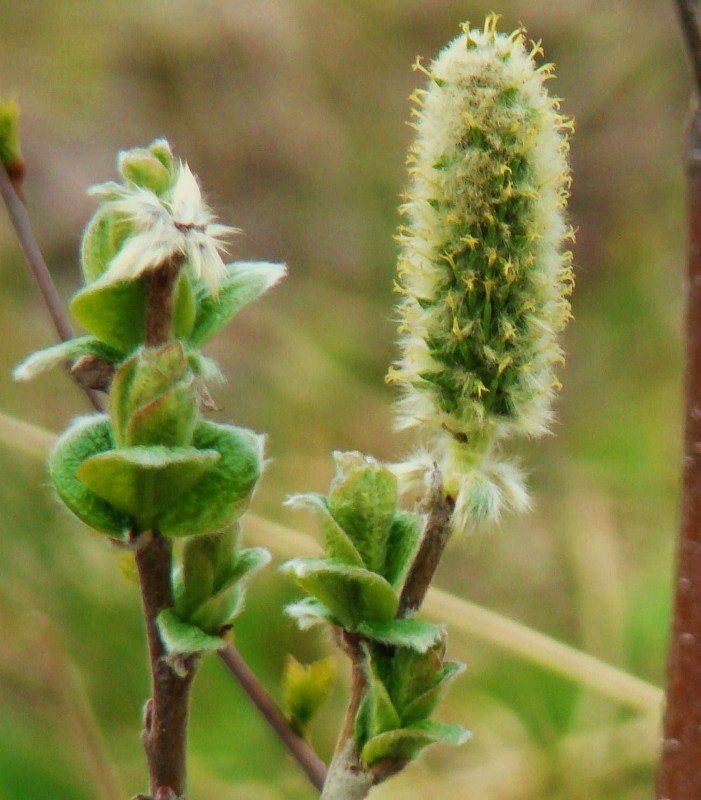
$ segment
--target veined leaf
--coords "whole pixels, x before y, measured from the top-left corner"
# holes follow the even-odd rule
[[[200,421],[194,430],[193,445],[199,450],[214,450],[221,456],[215,468],[206,473],[189,491],[177,496],[171,495],[169,504],[159,516],[159,529],[167,536],[184,536],[211,533],[235,521],[247,507],[262,470],[264,437],[249,430],[232,426]]]
[[[361,756],[363,763],[368,767],[387,759],[413,760],[425,747],[435,743],[442,742],[456,746],[463,744],[471,738],[470,732],[460,726],[430,721],[426,721],[412,725],[382,733],[368,740],[362,749]]]
[[[282,279],[287,272],[284,264],[264,262],[235,262],[227,266],[229,274],[222,284],[216,299],[206,292],[201,293],[198,299],[197,315],[190,338],[190,343],[197,348],[225,326],[242,307],[255,300]]]
[[[360,567],[352,567],[325,559],[306,559],[300,558],[288,562],[280,568],[291,574],[302,588],[323,603],[343,627],[354,631],[362,621],[385,622],[393,618],[397,610],[398,600],[396,593],[384,578]]]
[[[363,567],[364,563],[362,558],[352,541],[330,512],[327,498],[320,494],[310,493],[294,495],[288,498],[285,504],[293,508],[303,508],[321,514],[325,543],[325,550],[328,556],[340,562],[353,566]]]
[[[220,455],[217,451],[192,448],[168,448],[160,446],[146,447],[131,447],[101,453],[84,461],[78,469],[78,477],[87,487],[119,510],[133,518],[141,530],[157,528],[164,533],[169,533],[161,526],[161,517],[164,511],[172,506],[174,497],[187,496],[188,492],[207,472],[212,470],[220,459]]]
[[[37,375],[54,367],[65,361],[79,358],[86,355],[95,355],[111,363],[116,363],[122,359],[121,353],[105,344],[93,336],[85,336],[69,340],[35,352],[25,359],[13,372],[14,379],[20,381],[30,380]]]
[[[161,612],[157,619],[158,628],[164,644],[169,653],[186,655],[192,653],[211,651],[217,651],[225,645],[221,637],[209,635],[195,625],[183,621],[172,607]]]
[[[68,508],[83,522],[96,530],[122,537],[128,529],[131,521],[127,515],[113,506],[102,497],[86,486],[77,476],[80,466],[88,459],[106,451],[111,451],[114,446],[109,419],[106,415],[92,416],[77,418],[58,440],[49,458],[48,465],[51,479],[59,495]]]

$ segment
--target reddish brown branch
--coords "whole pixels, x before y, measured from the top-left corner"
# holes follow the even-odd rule
[[[399,602],[397,617],[406,617],[416,612],[420,608],[437,569],[450,536],[451,528],[450,522],[454,507],[454,501],[444,493],[442,477],[438,468],[434,467],[431,486],[425,504],[428,510],[428,515],[422,539],[403,586]]]
[[[155,797],[166,788],[172,789],[175,798],[185,798],[187,789],[186,760],[187,728],[190,690],[199,660],[198,656],[185,657],[175,666],[169,660],[158,629],[157,619],[160,612],[174,605],[171,581],[172,542],[155,531],[148,531],[135,537],[135,558],[141,586],[152,678],[152,696],[147,705],[144,723],[143,742],[148,762],[151,794]]]
[[[689,229],[686,316],[685,416],[684,453],[681,525],[677,550],[676,584],[667,676],[667,704],[664,722],[664,736],[658,784],[658,798],[666,800],[698,800],[701,796],[701,117],[696,112],[690,127],[688,158],[688,225]]]
[[[697,91],[701,97],[701,28],[699,24],[699,15],[698,2],[695,0],[676,0],[676,5],[681,25],[687,45],[692,64]]]
[[[326,767],[307,742],[296,734],[278,707],[233,645],[228,645],[218,652],[218,656],[238,681],[248,696],[299,765],[317,790],[321,791],[326,778]]]

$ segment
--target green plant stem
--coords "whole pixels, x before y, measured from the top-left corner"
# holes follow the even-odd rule
[[[229,644],[218,652],[219,657],[236,679],[264,718],[285,746],[317,790],[321,791],[326,779],[326,767],[307,742],[296,734],[283,714],[233,645]]]
[[[696,110],[690,124],[687,155],[688,255],[686,295],[685,425],[681,523],[678,541],[674,606],[667,675],[667,698],[657,796],[662,800],[697,800],[701,795],[701,656],[701,114]],[[701,49],[701,37],[697,37],[693,47]]]

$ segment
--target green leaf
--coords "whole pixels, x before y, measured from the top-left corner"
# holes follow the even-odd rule
[[[384,578],[360,567],[352,567],[325,559],[299,558],[288,562],[280,567],[284,571],[290,573],[301,587],[324,604],[343,627],[353,630],[363,621],[378,622],[389,621],[394,617],[398,604],[397,595]]]
[[[387,540],[384,564],[381,573],[393,587],[399,588],[403,581],[412,559],[416,551],[420,536],[420,521],[418,515],[407,512],[397,512],[392,522]]]
[[[169,173],[173,176],[175,175],[175,161],[169,142],[164,138],[158,138],[149,145],[148,150],[165,166]]]
[[[114,446],[108,417],[104,415],[77,418],[59,439],[49,458],[48,466],[51,479],[60,497],[67,507],[83,522],[95,530],[122,537],[131,525],[129,517],[117,509],[82,483],[77,476],[77,471],[84,461],[100,453],[111,450]]]
[[[197,316],[190,339],[191,344],[196,347],[200,346],[225,326],[242,307],[255,300],[284,277],[286,270],[285,265],[265,262],[235,262],[227,266],[229,273],[220,288],[216,299],[203,289],[198,299],[198,309]]]
[[[127,217],[117,214],[109,208],[100,208],[93,216],[86,228],[81,245],[81,264],[85,282],[89,284],[97,280],[107,269],[110,262],[119,250],[124,241],[131,231],[131,224]]]
[[[313,597],[308,597],[294,603],[287,604],[284,609],[285,613],[295,621],[300,630],[307,630],[317,625],[327,622],[334,624],[340,624],[339,620],[336,619],[328,608]]]
[[[226,625],[232,621],[243,609],[244,589],[241,585],[234,583],[219,591],[196,609],[189,617],[189,621],[198,626],[207,633],[216,634]]]
[[[465,671],[465,665],[460,662],[446,662],[443,667],[438,682],[431,688],[407,704],[402,710],[402,718],[405,723],[414,722],[428,718],[445,694],[450,683]]]
[[[173,578],[173,587],[175,602],[175,610],[181,619],[187,620],[196,609],[210,598],[214,590],[214,571],[212,562],[207,553],[198,546],[200,539],[206,537],[192,537],[185,542],[180,564],[174,571]]]
[[[196,426],[193,437],[193,445],[200,450],[215,450],[221,457],[216,467],[203,476],[189,491],[180,495],[170,495],[168,506],[159,517],[159,529],[167,536],[184,536],[211,533],[236,520],[247,507],[262,470],[264,437],[242,428],[201,421]]]
[[[158,616],[157,622],[161,638],[168,652],[176,655],[219,650],[225,645],[221,637],[209,635],[196,626],[182,620],[173,608],[163,610]]]
[[[401,727],[401,719],[391,699],[386,687],[376,672],[373,660],[366,649],[365,671],[366,671],[367,688],[355,721],[354,733],[357,744],[362,748],[365,742],[382,732]]]
[[[309,725],[314,716],[329,696],[336,678],[336,662],[332,656],[304,665],[289,654],[283,675],[283,696],[289,722],[299,736],[304,736]]]
[[[328,556],[342,563],[352,566],[364,567],[363,560],[352,541],[331,514],[329,510],[327,498],[320,494],[310,493],[290,496],[284,503],[293,508],[307,509],[321,514],[325,541],[325,550]]]
[[[143,446],[162,445],[172,447],[188,446],[191,441],[199,414],[193,394],[192,379],[178,383],[150,403],[134,411],[129,420],[124,443],[127,446]]]
[[[358,453],[334,453],[339,470],[332,484],[328,500],[331,514],[352,541],[368,569],[381,574],[385,561],[388,537],[395,513],[398,499],[397,480],[390,470],[375,461]]]
[[[175,339],[187,340],[193,332],[197,311],[197,304],[191,280],[186,270],[181,270],[174,289],[173,302],[173,335]]]
[[[269,562],[270,558],[269,552],[263,548],[252,548],[241,552],[224,580],[219,584],[215,576],[212,594],[195,609],[189,612],[187,618],[205,631],[214,633],[230,622],[243,610],[247,583],[254,574]],[[203,537],[193,537],[196,540]]]
[[[161,517],[173,507],[173,498],[188,496],[190,490],[207,472],[212,471],[221,457],[216,451],[192,448],[171,448],[153,446],[123,448],[102,453],[85,460],[78,469],[78,476],[86,487],[135,520],[141,531],[156,528],[167,534],[161,524]]]
[[[444,632],[444,628],[439,625],[432,624],[416,618],[393,619],[387,622],[373,623],[363,622],[358,625],[358,632],[371,639],[387,645],[410,648],[420,653],[425,653],[440,640]]]
[[[14,379],[18,381],[30,380],[39,374],[60,364],[65,361],[79,358],[86,355],[95,355],[111,363],[116,363],[122,359],[121,353],[106,345],[98,339],[92,336],[83,336],[66,341],[38,351],[32,354],[16,367],[13,373]]]
[[[426,721],[421,723],[382,733],[368,740],[362,749],[361,756],[363,762],[366,767],[370,767],[374,764],[389,759],[412,760],[426,747],[435,743],[442,742],[456,746],[463,744],[471,738],[470,732],[460,726],[430,721]]]
[[[144,279],[133,281],[123,281],[116,283],[105,283],[98,281],[90,284],[76,294],[70,304],[71,311],[81,324],[92,334],[109,346],[124,354],[129,354],[145,341],[145,327],[146,305]]]
[[[172,183],[172,173],[161,160],[154,155],[150,150],[143,148],[134,148],[127,151],[123,151],[118,154],[118,169],[124,179],[140,187],[147,189],[160,196],[170,188]]]
[[[15,99],[4,100],[0,97],[0,164],[10,168],[22,162],[19,133],[19,107]]]
[[[265,548],[259,547],[245,549],[240,551],[236,559],[232,569],[227,578],[226,583],[230,583],[234,581],[241,581],[250,578],[257,572],[266,566],[271,561],[271,553]]]
[[[157,348],[142,348],[116,371],[110,394],[111,410],[117,444],[121,447],[141,445],[187,446],[191,442],[198,414],[193,385],[194,379],[189,367],[189,361],[180,342],[173,342]]]
[[[409,647],[396,647],[389,651],[376,651],[375,656],[378,672],[382,675],[395,704],[404,720],[404,709],[416,699],[433,689],[441,680],[444,669],[443,660],[444,644],[442,640],[423,653]]]

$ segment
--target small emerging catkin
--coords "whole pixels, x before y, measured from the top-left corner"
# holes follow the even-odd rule
[[[427,434],[429,453],[442,469],[447,492],[456,498],[456,528],[497,517],[504,506],[522,509],[529,504],[519,467],[499,454],[499,441],[516,432],[538,436],[549,429],[553,394],[559,386],[553,367],[563,359],[557,337],[571,315],[568,297],[573,287],[572,256],[563,246],[574,235],[564,216],[570,182],[567,133],[573,123],[559,113],[559,101],[549,96],[543,84],[552,76],[552,64],[537,65],[540,46],[528,45],[522,28],[508,35],[496,32],[497,15],[487,16],[483,32],[463,25],[463,33],[444,49],[429,68],[416,65],[428,78],[428,88],[413,94],[416,137],[408,155],[410,186],[402,211],[407,223],[399,228],[398,278],[401,355],[387,379],[403,389],[398,405],[400,427],[419,426]]]

